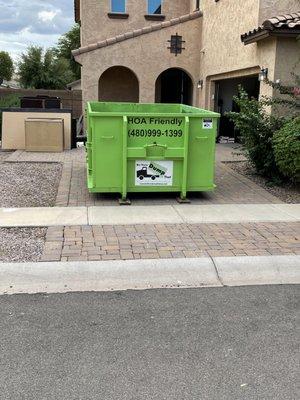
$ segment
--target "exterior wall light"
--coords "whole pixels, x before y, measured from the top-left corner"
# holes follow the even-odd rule
[[[268,76],[268,68],[262,68],[259,74],[258,80],[261,82],[266,80]]]
[[[197,84],[197,88],[202,90],[203,88],[203,80],[199,80]]]

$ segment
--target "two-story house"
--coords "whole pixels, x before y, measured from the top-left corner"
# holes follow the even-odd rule
[[[91,0],[75,0],[75,20],[81,24],[81,47],[73,52],[76,61],[82,65],[82,86],[84,102],[91,100],[113,101],[185,103],[216,110],[223,113],[233,108],[233,95],[237,93],[238,84],[242,84],[252,96],[272,95],[273,89],[262,81],[265,76],[272,80],[280,80],[285,84],[291,83],[291,71],[300,71],[300,50],[297,38],[300,34],[300,0]]]

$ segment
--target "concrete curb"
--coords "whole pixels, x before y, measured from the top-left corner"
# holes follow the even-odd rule
[[[213,259],[220,279],[223,285],[228,286],[258,285],[265,284],[300,284],[300,256],[288,255],[284,255],[282,256],[260,256],[256,257],[251,256],[245,257],[217,257]]]
[[[61,207],[29,208],[0,208],[0,227],[29,227],[89,225],[120,225],[164,223],[231,223],[254,222],[293,222],[300,221],[300,204],[217,204],[215,205],[177,205],[155,206],[138,206],[122,207],[118,206],[88,207]]]
[[[0,294],[31,293],[61,293],[83,291],[137,290],[155,288],[189,288],[258,285],[287,284],[300,284],[300,256],[265,256],[263,257],[232,257],[152,260],[116,261],[88,262],[67,262],[25,263],[0,263]]]

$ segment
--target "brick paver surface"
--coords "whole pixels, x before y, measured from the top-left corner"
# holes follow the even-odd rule
[[[110,226],[49,227],[42,261],[119,260],[162,258],[190,258],[208,256],[242,256],[300,254],[300,223],[243,223],[239,224],[177,224]]]
[[[85,150],[84,147],[61,153],[33,153],[22,151],[16,151],[5,161],[16,162],[59,162],[63,163],[63,170],[56,201],[56,206],[89,206],[94,205],[99,206],[114,205],[118,205],[117,199],[121,196],[117,194],[111,195],[90,194],[87,189],[86,177]],[[190,194],[189,197],[194,204],[258,203],[282,203],[282,201],[268,192],[264,189],[245,177],[235,172],[224,164],[223,161],[243,159],[239,155],[232,156],[232,148],[228,145],[217,145],[216,164],[216,181],[217,189],[213,192]],[[130,194],[129,196],[133,205],[162,204],[176,204],[176,193],[169,194]]]

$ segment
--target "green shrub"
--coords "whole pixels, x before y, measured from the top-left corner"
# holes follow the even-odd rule
[[[286,177],[295,182],[300,182],[300,116],[288,122],[279,130],[274,134],[273,143],[274,154],[276,163],[278,168],[282,175]]]
[[[240,140],[243,145],[249,160],[255,168],[257,173],[273,180],[279,178],[280,174],[274,157],[272,140],[274,132],[282,127],[286,120],[284,117],[277,117],[267,112],[265,103],[249,97],[245,90],[239,87],[239,95],[233,98],[239,108],[240,112],[230,112],[226,115],[234,122],[235,128],[238,132]]]
[[[20,105],[20,100],[18,95],[15,95],[13,94],[8,96],[2,97],[0,97],[0,140],[2,136],[2,109],[12,107],[19,107]]]

